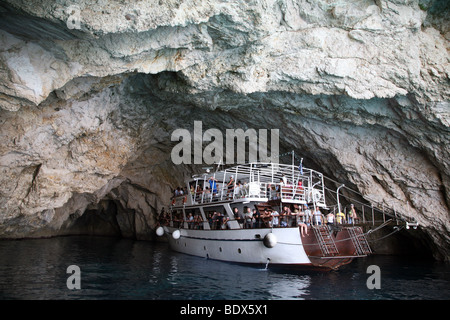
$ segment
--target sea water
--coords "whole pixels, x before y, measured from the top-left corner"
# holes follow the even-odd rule
[[[272,265],[250,266],[240,265],[191,256],[171,251],[166,243],[157,243],[105,237],[72,236],[46,239],[0,241],[0,299],[43,299],[47,300],[62,299],[108,299],[195,300],[312,300],[320,299],[327,300],[343,299],[348,300],[394,300],[427,299],[450,300],[450,269],[448,264],[411,256],[388,256],[374,255],[356,260],[336,271],[305,271],[300,268],[292,270],[274,269]],[[372,274],[367,270],[372,264],[379,267],[379,289],[370,289],[368,283]],[[78,280],[80,289],[70,289],[68,285],[76,275],[68,269],[69,265],[79,267]]]

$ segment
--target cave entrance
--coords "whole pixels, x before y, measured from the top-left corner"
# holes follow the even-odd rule
[[[81,216],[71,215],[68,219],[73,221],[64,232],[70,235],[95,235],[119,237],[123,236],[119,225],[117,221],[118,207],[117,202],[105,200],[99,203],[97,208],[86,209]]]

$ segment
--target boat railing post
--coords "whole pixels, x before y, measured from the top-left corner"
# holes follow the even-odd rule
[[[338,214],[341,213],[341,210],[339,198],[339,192],[340,188],[344,187],[345,185],[346,184],[342,184],[342,185],[338,187],[336,192],[338,209]]]
[[[321,176],[322,192],[322,197],[321,197],[323,200],[324,205],[326,204],[325,201],[325,188],[323,176],[322,174]]]
[[[303,184],[303,181],[301,181],[302,184],[300,188],[299,186],[299,200],[304,201],[305,201],[305,196]],[[300,182],[300,177],[299,180]]]
[[[199,192],[198,188],[199,190],[198,178],[196,181],[196,186],[194,194],[195,202],[198,203],[199,203],[199,199],[200,201],[199,196],[200,196]]]
[[[263,189],[263,197],[265,198],[267,197],[270,201],[270,189],[268,193],[267,189],[268,185],[267,183],[262,183],[261,186]]]
[[[213,179],[212,184],[210,184],[210,188],[211,188],[210,192],[211,196],[210,202],[212,202],[214,195],[214,187],[215,185],[217,191],[217,183],[215,177],[215,173],[217,172],[214,172],[212,177]]]
[[[295,200],[296,191],[297,187],[297,183],[293,180],[292,183],[292,199]]]
[[[235,197],[236,193],[235,194],[236,188],[238,174],[238,170],[239,166],[240,165],[236,166],[235,177],[234,181],[234,185],[232,194],[232,198],[234,201]]]
[[[282,202],[284,198],[283,193],[283,187],[284,183],[280,183],[280,198]]]
[[[272,162],[271,165],[271,183],[274,183],[274,167]]]
[[[272,199],[272,184],[268,184],[266,183],[265,187],[266,189],[266,193],[268,197],[269,200]],[[267,190],[267,189],[269,185],[270,185],[270,187],[268,191]]]
[[[201,203],[203,203],[205,191],[206,185],[206,176],[204,177],[203,186],[201,198]]]
[[[222,202],[223,198],[223,193],[226,186],[226,171],[225,169],[222,183],[222,186],[221,197],[220,199]]]
[[[374,226],[375,225],[374,220],[374,207],[372,202],[371,206],[372,210],[372,225]]]
[[[364,209],[365,205],[363,203],[362,208],[362,212],[363,224],[365,224],[365,214]]]
[[[259,192],[258,197],[262,197],[261,193],[261,189],[260,174],[260,170],[257,171],[258,186]]]

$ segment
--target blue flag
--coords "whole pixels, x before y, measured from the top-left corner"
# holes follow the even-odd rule
[[[300,164],[298,168],[300,172],[301,175],[303,175],[303,169],[301,161]]]

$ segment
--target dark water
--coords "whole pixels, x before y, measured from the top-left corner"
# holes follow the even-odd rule
[[[383,299],[429,299],[448,300],[450,296],[450,268],[448,264],[409,257],[373,256],[355,261],[337,271],[325,272],[311,271],[307,272],[275,270],[231,264],[194,257],[169,251],[168,244],[100,237],[61,237],[49,239],[10,241],[0,241],[0,299],[161,299],[168,300],[181,299],[210,300],[221,299],[247,300],[336,299],[378,300]],[[368,289],[366,283],[370,274],[366,273],[368,265],[376,265],[380,267],[380,279],[381,289]],[[66,282],[71,274],[65,273],[70,265],[80,266],[80,279],[81,289],[68,290]]]

